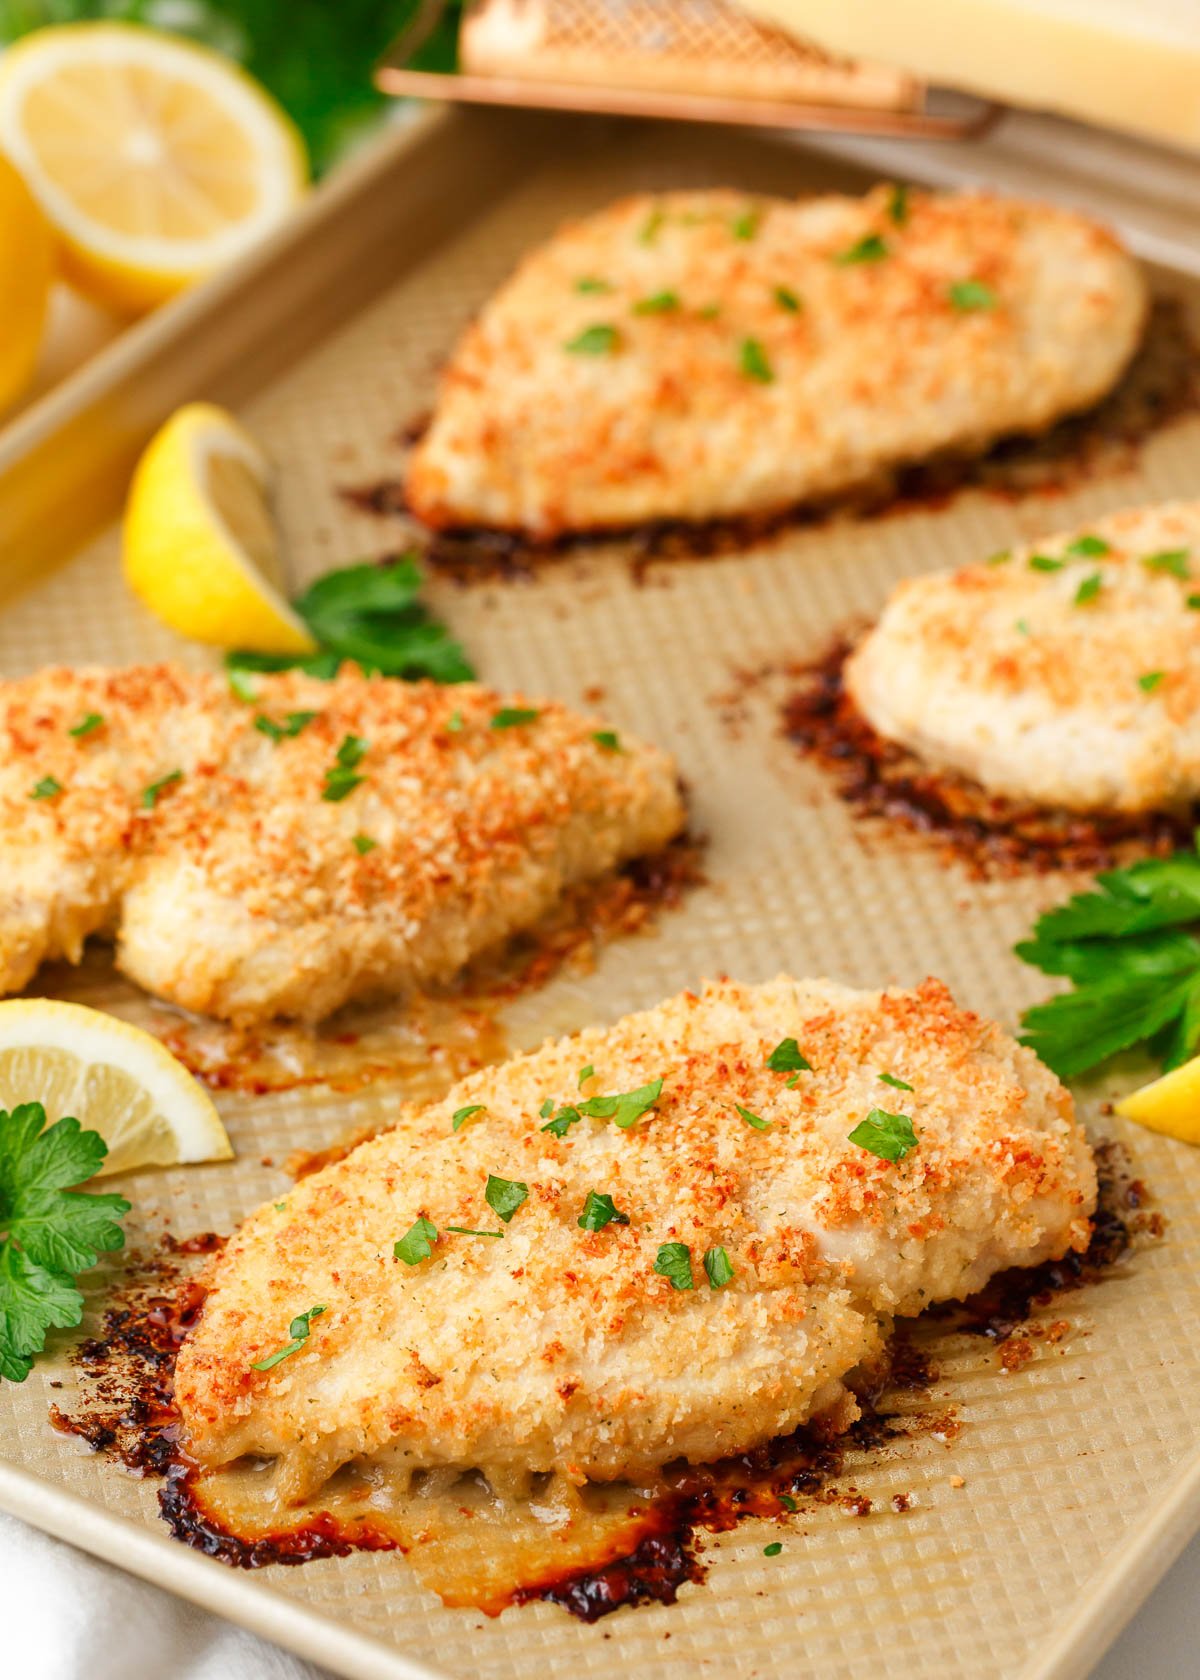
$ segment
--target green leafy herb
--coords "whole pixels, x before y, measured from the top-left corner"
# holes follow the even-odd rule
[[[278,1201],[273,1204],[276,1211],[281,1212],[286,1211],[287,1205],[287,1201]]]
[[[1101,573],[1096,572],[1083,579],[1077,589],[1074,599],[1076,605],[1083,606],[1097,599],[1103,587],[1103,578]]]
[[[1142,563],[1148,569],[1168,573],[1183,581],[1187,581],[1190,576],[1190,549],[1178,549],[1158,552],[1143,558]]]
[[[261,1360],[252,1362],[251,1368],[260,1371],[269,1370],[301,1349],[310,1336],[312,1320],[328,1311],[326,1305],[317,1305],[299,1315],[290,1322],[288,1333],[292,1339],[285,1345]]]
[[[594,1069],[593,1065],[589,1063],[580,1069],[577,1078],[577,1085],[580,1090],[586,1082],[594,1076]]]
[[[455,710],[450,716],[447,721],[446,726],[447,732],[456,733],[461,732],[464,727],[465,721],[461,710]]]
[[[496,712],[490,720],[490,727],[495,730],[506,729],[532,723],[540,717],[540,710],[527,708],[505,707]]]
[[[471,1104],[457,1109],[452,1116],[452,1132],[456,1133],[462,1126],[474,1116],[485,1111],[485,1105]]]
[[[1098,877],[1094,889],[1077,895],[1039,917],[1030,939],[1016,946],[1016,955],[1041,972],[1070,979],[1074,989],[1028,1010],[1023,1017],[1024,1041],[1062,1079],[1073,1079],[1119,1052],[1141,1044],[1169,1070],[1187,1060],[1200,1044],[1200,941],[1192,930],[1200,921],[1200,858],[1191,850],[1163,859],[1145,859]]]
[[[734,238],[740,241],[750,241],[756,236],[762,217],[762,212],[757,208],[752,208],[735,218],[732,224],[732,231]]]
[[[676,312],[681,306],[679,297],[674,291],[662,291],[634,303],[631,311],[636,315],[650,315]]]
[[[362,738],[347,734],[343,739],[335,756],[335,763],[325,771],[321,798],[327,802],[341,802],[366,778],[356,772],[368,749],[369,743]]]
[[[394,1243],[393,1251],[395,1256],[409,1266],[414,1266],[431,1257],[434,1245],[438,1239],[437,1227],[424,1216],[418,1218],[403,1237]]]
[[[969,278],[952,284],[948,289],[948,298],[953,308],[959,312],[968,313],[988,311],[996,307],[997,297],[991,287],[977,279]]]
[[[579,1123],[582,1117],[578,1109],[572,1106],[562,1106],[548,1123],[539,1129],[561,1139],[566,1136],[572,1125]]]
[[[697,313],[700,319],[711,320],[718,318],[721,314],[721,307],[719,303],[711,303],[701,308]]]
[[[54,776],[47,776],[40,779],[31,790],[29,795],[30,799],[38,801],[54,798],[64,791],[62,784]]]
[[[451,1225],[444,1228],[447,1232],[472,1236],[499,1239],[503,1239],[505,1231],[489,1231]]]
[[[488,1204],[501,1220],[507,1224],[527,1198],[529,1193],[527,1184],[519,1181],[511,1181],[489,1173],[485,1190],[485,1198]]]
[[[780,1555],[783,1549],[782,1542],[775,1541],[770,1543],[763,1548],[763,1555],[767,1557],[774,1557]]]
[[[778,1495],[780,1504],[788,1511],[793,1513],[799,1511],[799,1506],[797,1500],[793,1497],[784,1493]]]
[[[766,1065],[773,1072],[793,1072],[812,1071],[811,1066],[800,1050],[797,1041],[794,1037],[787,1037],[778,1044],[767,1058]]]
[[[912,1093],[914,1086],[888,1072],[884,1072],[877,1076],[880,1082],[884,1083],[893,1088]]]
[[[122,1248],[125,1239],[118,1222],[131,1206],[120,1194],[91,1194],[74,1189],[96,1175],[108,1151],[99,1133],[82,1129],[76,1119],[65,1116],[47,1128],[44,1105],[33,1101],[0,1113],[0,1377],[22,1383],[51,1328],[78,1326],[85,1302],[74,1281],[79,1273],[97,1264],[100,1254]]]
[[[1012,549],[1006,549],[997,551],[987,558],[985,564],[990,567],[996,567],[1008,563],[1012,560]]]
[[[771,1123],[739,1104],[735,1103],[735,1109],[744,1122],[756,1130],[767,1131],[771,1129]]]
[[[604,750],[614,752],[622,751],[619,737],[616,732],[605,730],[593,732],[592,739]]]
[[[254,727],[275,743],[298,736],[319,714],[314,711],[296,711],[286,714],[284,723],[280,724],[261,713],[254,718]]]
[[[611,1223],[626,1225],[630,1223],[628,1215],[618,1210],[610,1194],[589,1191],[584,1206],[583,1211],[577,1222],[579,1227],[590,1232],[598,1232]]]
[[[183,770],[176,769],[146,787],[143,791],[141,797],[141,804],[143,808],[152,809],[156,806],[162,794],[172,786],[182,781],[183,777]]]
[[[1016,631],[1021,635],[1027,637],[1032,634],[1030,625],[1026,619],[1021,618],[1016,621],[1015,626]]]
[[[857,1125],[848,1136],[848,1140],[881,1159],[894,1163],[903,1160],[917,1145],[918,1140],[910,1116],[891,1113],[878,1108],[872,1108],[866,1118]]]
[[[93,711],[86,714],[79,723],[70,728],[68,733],[73,737],[79,739],[84,738],[103,727],[105,721],[103,715]]]
[[[668,1279],[674,1289],[684,1291],[692,1289],[694,1285],[689,1245],[678,1242],[672,1242],[659,1246],[653,1272]]]
[[[757,339],[748,338],[742,341],[740,352],[740,365],[742,373],[748,378],[759,383],[771,383],[774,379],[774,374],[764,348]]]
[[[252,703],[257,699],[258,686],[253,672],[239,666],[231,666],[227,672],[230,691],[236,699],[244,703]]]
[[[710,1286],[714,1290],[719,1290],[733,1279],[735,1272],[726,1250],[722,1245],[708,1248],[703,1257],[703,1264]]]
[[[575,283],[575,291],[582,294],[608,294],[614,289],[610,283],[600,278],[586,276],[578,279]]]
[[[781,308],[790,313],[799,313],[803,307],[801,298],[787,286],[777,285],[773,291],[774,298]]]
[[[888,216],[895,226],[903,226],[907,222],[909,211],[909,187],[901,182],[892,186],[888,204]]]
[[[1066,544],[1066,553],[1072,556],[1089,558],[1106,556],[1111,552],[1111,545],[1104,539],[1094,534],[1086,533]]]
[[[362,833],[352,836],[352,844],[355,850],[361,857],[378,848],[379,842]]]
[[[835,264],[842,266],[872,263],[884,260],[889,254],[888,245],[878,233],[869,233],[862,237],[846,250],[834,257]]]
[[[1200,593],[1189,594],[1186,599],[1186,605],[1189,609],[1194,610],[1200,609]]]
[[[578,1105],[580,1114],[599,1119],[612,1119],[620,1129],[630,1129],[641,1116],[653,1107],[661,1095],[664,1080],[660,1078],[632,1091],[599,1096],[588,1099]]]
[[[1141,674],[1137,680],[1138,686],[1143,692],[1150,693],[1157,689],[1164,679],[1166,674],[1162,669]]]
[[[637,237],[639,242],[644,245],[650,245],[656,242],[658,234],[666,220],[665,212],[660,209],[653,209],[640,229]]]
[[[1066,563],[1063,559],[1040,554],[1035,554],[1030,557],[1028,562],[1030,569],[1041,572],[1048,573],[1056,572],[1063,569]]]
[[[564,347],[569,353],[583,355],[596,356],[613,354],[620,347],[620,335],[616,327],[609,324],[593,324],[565,343]]]
[[[539,1111],[540,1115],[543,1119],[550,1117],[554,1110],[554,1102],[552,1098],[548,1097],[543,1100]]]

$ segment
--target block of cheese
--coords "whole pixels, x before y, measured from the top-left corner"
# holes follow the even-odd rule
[[[749,10],[837,53],[861,54],[908,69],[922,78],[1029,107],[1053,110],[1171,143],[1200,148],[1200,0],[901,0],[742,0]]]

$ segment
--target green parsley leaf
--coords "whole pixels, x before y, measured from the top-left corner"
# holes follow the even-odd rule
[[[786,1037],[775,1047],[767,1058],[766,1065],[771,1071],[782,1072],[793,1072],[812,1071],[811,1066],[800,1050],[797,1041],[794,1037]]]
[[[586,1082],[594,1076],[594,1066],[590,1063],[580,1069],[577,1078],[577,1085],[580,1090]]]
[[[532,723],[540,717],[540,711],[536,709],[511,707],[502,708],[493,715],[490,721],[490,727],[495,730],[506,729]]]
[[[1028,564],[1031,570],[1047,573],[1056,572],[1064,568],[1066,563],[1062,559],[1040,554],[1034,554],[1029,559]]]
[[[465,721],[461,710],[455,710],[448,719],[446,725],[446,729],[452,733],[457,733],[462,731]]]
[[[697,313],[700,319],[711,320],[718,318],[721,314],[721,305],[718,303],[711,303],[701,308]]]
[[[1194,610],[1200,609],[1200,593],[1189,594],[1186,599],[1186,605],[1189,609]]]
[[[660,1245],[653,1269],[655,1274],[666,1277],[676,1291],[692,1290],[694,1284],[689,1246],[678,1241]]]
[[[103,715],[93,711],[86,714],[81,721],[69,729],[68,733],[73,737],[79,739],[84,738],[103,727],[105,721]]]
[[[1111,545],[1104,539],[1094,534],[1085,533],[1067,544],[1065,553],[1077,557],[1101,557],[1111,553]]]
[[[664,291],[652,295],[634,303],[632,307],[632,313],[640,316],[676,312],[681,306],[679,297],[674,291]]]
[[[1187,581],[1190,576],[1190,549],[1178,549],[1158,552],[1143,558],[1142,563],[1147,569],[1165,572],[1183,581]]]
[[[393,1248],[394,1256],[410,1266],[414,1266],[431,1257],[434,1245],[438,1239],[437,1227],[424,1216],[418,1218],[403,1237],[395,1242]]]
[[[835,256],[833,260],[839,266],[872,263],[884,260],[889,254],[888,245],[878,233],[869,233],[862,237],[846,250]]]
[[[907,222],[909,211],[909,189],[907,185],[902,183],[897,183],[892,187],[888,205],[888,216],[895,226],[903,226]]]
[[[288,1334],[292,1338],[290,1342],[261,1360],[252,1362],[251,1368],[260,1371],[269,1370],[301,1349],[310,1336],[312,1320],[326,1312],[327,1308],[323,1305],[316,1305],[292,1320],[289,1326]]]
[[[276,1211],[281,1212],[286,1211],[287,1205],[286,1199],[285,1201],[278,1201],[273,1204]]]
[[[602,749],[613,752],[622,752],[622,748],[617,733],[609,730],[593,732],[592,738]]]
[[[589,1191],[584,1206],[583,1211],[577,1222],[579,1227],[590,1232],[598,1232],[611,1223],[626,1225],[630,1223],[628,1215],[618,1210],[610,1194]]]
[[[295,711],[287,714],[284,723],[280,724],[261,713],[254,718],[254,727],[277,744],[282,740],[297,737],[319,714],[314,711]]]
[[[783,1543],[777,1541],[768,1544],[763,1549],[763,1555],[767,1557],[774,1557],[779,1555],[783,1549]]]
[[[618,329],[610,324],[594,324],[582,330],[576,337],[564,343],[564,349],[570,353],[593,356],[610,355],[619,349],[621,341]]]
[[[612,1119],[620,1129],[630,1129],[639,1118],[656,1104],[662,1092],[663,1080],[660,1078],[630,1092],[611,1094],[591,1098],[578,1105],[580,1114],[599,1119]]]
[[[785,1493],[779,1493],[778,1498],[780,1503],[784,1508],[790,1512],[797,1512],[799,1509],[798,1501],[793,1497]]]
[[[379,842],[364,834],[359,833],[352,837],[352,844],[355,850],[361,857],[378,848]]]
[[[884,1083],[893,1088],[909,1092],[913,1092],[914,1086],[888,1072],[884,1072],[877,1076],[880,1082]]]
[[[752,240],[756,236],[762,217],[762,211],[757,208],[753,208],[736,217],[732,224],[732,232],[735,239],[746,242]]]
[[[56,797],[64,791],[62,784],[54,776],[47,776],[40,779],[31,790],[29,795],[30,799],[37,801],[49,799]]]
[[[771,1129],[771,1123],[739,1104],[735,1103],[734,1106],[742,1120],[754,1129],[765,1132]]]
[[[472,1236],[499,1239],[503,1239],[505,1235],[504,1231],[495,1231],[481,1230],[451,1225],[444,1228],[447,1232]]]
[[[907,1115],[890,1113],[878,1108],[872,1108],[867,1117],[856,1126],[848,1136],[848,1140],[879,1158],[893,1163],[901,1161],[917,1146],[918,1140],[911,1118]]]
[[[244,703],[252,703],[257,697],[257,685],[252,672],[239,666],[231,666],[227,672],[230,691],[236,699]]]
[[[987,558],[985,564],[990,567],[994,567],[1011,562],[1012,556],[1012,549],[1006,549],[997,551]]]
[[[1162,669],[1141,674],[1137,680],[1138,686],[1143,692],[1150,693],[1157,689],[1164,679],[1166,674]]]
[[[1031,627],[1026,619],[1022,618],[1017,620],[1014,626],[1019,635],[1027,637],[1032,634]]]
[[[325,771],[321,798],[327,802],[341,802],[367,778],[356,772],[368,749],[369,743],[362,738],[347,734],[343,739],[337,751],[334,765]]]
[[[118,1221],[130,1210],[130,1203],[118,1194],[97,1195],[73,1189],[95,1176],[108,1151],[99,1133],[81,1128],[77,1120],[66,1116],[47,1128],[44,1106],[34,1101],[0,1113],[0,1377],[23,1382],[50,1329],[78,1326],[82,1317],[83,1297],[74,1284],[77,1274],[95,1265],[101,1253],[121,1249],[125,1240]]]
[[[141,804],[143,808],[152,809],[156,806],[162,794],[172,786],[182,781],[183,777],[183,771],[176,769],[148,786],[142,791]]]
[[[722,1245],[708,1248],[703,1257],[703,1264],[711,1289],[718,1290],[725,1286],[733,1279],[735,1272],[726,1250]]]
[[[665,212],[660,209],[654,209],[648,216],[638,233],[638,242],[644,245],[651,245],[656,242],[658,234],[666,220]]]
[[[548,1097],[543,1100],[539,1111],[541,1118],[547,1118],[554,1112],[554,1102],[552,1098]]]
[[[759,383],[771,383],[774,379],[774,374],[764,349],[760,342],[752,337],[742,341],[740,352],[740,364],[742,373],[748,378]]]
[[[586,276],[578,279],[575,283],[575,292],[583,294],[608,294],[614,289],[610,283],[600,278]]]
[[[977,279],[969,278],[950,285],[947,295],[953,308],[962,313],[989,311],[997,306],[997,297],[991,287]]]
[[[1101,573],[1096,572],[1083,579],[1077,588],[1074,600],[1076,605],[1083,606],[1097,599],[1103,587],[1103,578]]]
[[[773,290],[774,299],[779,306],[790,313],[798,313],[803,309],[802,301],[798,295],[788,287],[778,284]]]
[[[452,1116],[452,1132],[456,1133],[468,1121],[477,1114],[485,1112],[485,1105],[471,1104],[457,1109]]]
[[[581,1114],[577,1108],[570,1106],[561,1106],[553,1118],[539,1129],[561,1139],[565,1137],[569,1131],[571,1126],[580,1122]]]
[[[489,1173],[485,1190],[485,1198],[488,1204],[501,1220],[506,1224],[511,1220],[515,1213],[526,1200],[529,1194],[528,1185],[519,1181],[511,1181]]]

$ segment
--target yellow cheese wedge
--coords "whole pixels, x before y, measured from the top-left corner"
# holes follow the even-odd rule
[[[1200,1055],[1130,1094],[1114,1105],[1118,1114],[1156,1131],[1193,1145],[1200,1144]]]

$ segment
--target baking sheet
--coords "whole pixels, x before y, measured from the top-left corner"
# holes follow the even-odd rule
[[[663,1678],[837,1675],[916,1679],[1081,1676],[1200,1520],[1200,1155],[1108,1118],[1102,1132],[1127,1138],[1169,1221],[1168,1234],[1102,1283],[1053,1307],[1073,1329],[1010,1375],[985,1344],[958,1345],[944,1366],[934,1405],[958,1409],[963,1432],[949,1448],[927,1435],[846,1475],[879,1509],[864,1519],[831,1505],[798,1515],[786,1530],[753,1522],[702,1546],[710,1578],[672,1605],[619,1613],[590,1628],[541,1603],[496,1618],[442,1607],[395,1554],[365,1554],[242,1576],[174,1544],[156,1515],[156,1491],[50,1430],[48,1404],[69,1404],[73,1381],[63,1336],[23,1386],[0,1386],[0,1504],[352,1676],[582,1676],[639,1671]],[[873,613],[895,578],[974,557],[1129,503],[1200,491],[1200,421],[1158,434],[1129,466],[1057,497],[1010,502],[967,493],[947,508],[787,533],[737,556],[654,568],[637,582],[619,545],[559,561],[528,582],[431,587],[486,680],[576,701],[597,684],[614,727],[635,729],[674,750],[691,788],[697,827],[709,834],[708,883],[648,936],[608,945],[592,973],[568,973],[513,1004],[505,1019],[515,1044],[643,1007],[707,975],[827,974],[860,986],[942,975],[962,1001],[1012,1024],[1046,984],[1009,954],[1039,908],[1066,890],[1063,882],[978,883],[922,848],[867,840],[816,773],[782,746],[765,692],[734,741],[717,702],[734,670],[816,651],[846,619]],[[499,181],[483,212],[433,241],[415,218],[393,254],[398,279],[321,342],[294,332],[290,362],[241,403],[241,413],[280,464],[280,506],[294,585],[336,564],[402,546],[404,526],[351,509],[338,489],[396,475],[399,429],[428,405],[434,368],[471,312],[525,248],[563,217],[635,188],[725,182],[792,193],[855,180],[847,168],[741,137],[564,127]],[[348,1096],[320,1089],[217,1098],[239,1158],[232,1164],[132,1177],[131,1243],[230,1225],[284,1183],[279,1162],[387,1109],[385,1086]],[[124,593],[111,529],[0,611],[0,671],[12,675],[51,660],[205,659],[150,620]],[[146,1004],[92,968],[61,990],[135,1014]],[[455,159],[445,143],[433,189],[453,195]],[[89,1274],[89,1302],[101,1306],[111,1268]],[[224,395],[197,370],[190,395]],[[392,191],[413,192],[398,151]],[[62,468],[60,494],[71,495],[73,457]],[[896,1492],[913,1496],[906,1514],[888,1508]]]

